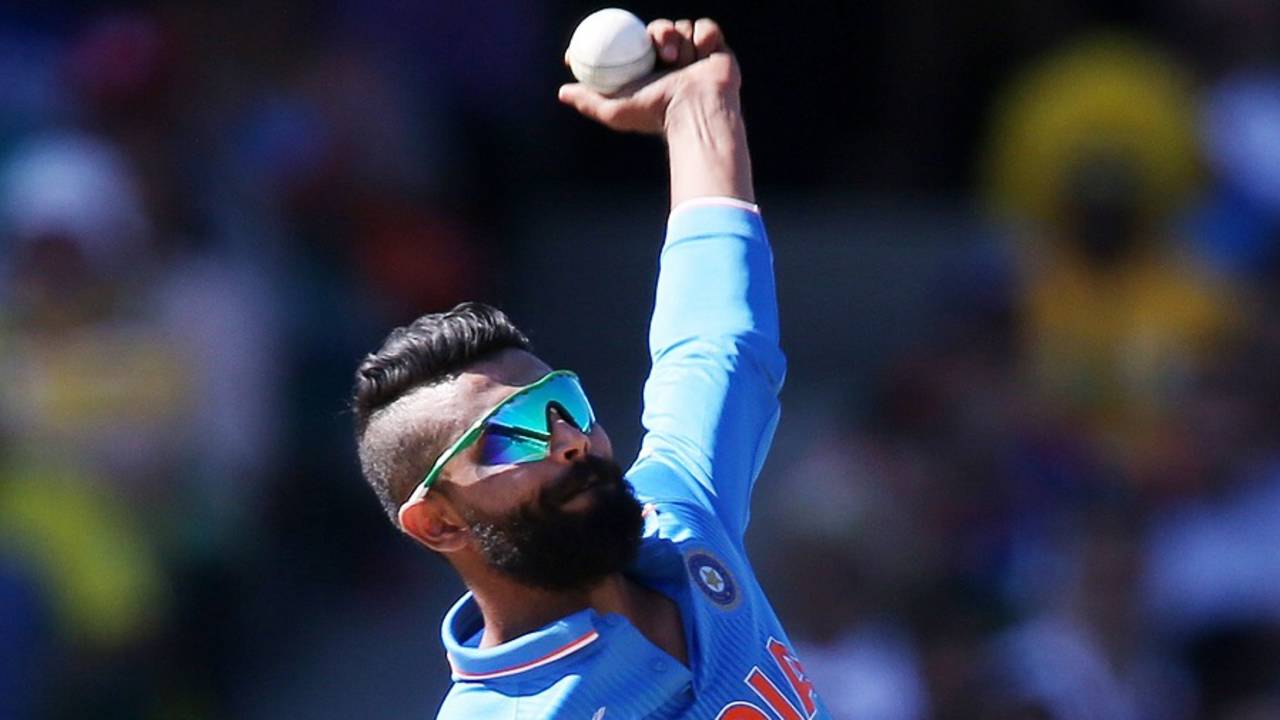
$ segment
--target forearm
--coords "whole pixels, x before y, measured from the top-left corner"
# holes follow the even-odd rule
[[[718,203],[711,204],[691,203],[672,215],[662,253],[650,337],[654,356],[660,356],[672,347],[696,339],[722,341],[741,336],[756,336],[773,344],[777,344],[778,322],[771,253],[761,217],[756,212]]]
[[[786,371],[786,360],[779,346],[777,309],[771,255],[763,223],[756,211],[721,200],[687,203],[671,215],[664,245],[649,340],[653,366],[645,387],[643,424],[647,432],[640,459],[655,458],[684,471],[670,478],[689,478],[700,486],[729,531],[738,538],[746,527],[751,488],[766,455],[778,417],[778,396]],[[644,490],[658,498],[672,490],[655,481]]]
[[[755,199],[745,129],[736,93],[702,93],[693,97],[676,96],[667,111],[664,126],[664,136],[668,145],[671,180],[671,203],[673,209],[686,200],[712,196],[732,197],[754,203]]]

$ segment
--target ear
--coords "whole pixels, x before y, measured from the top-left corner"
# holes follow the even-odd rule
[[[455,552],[465,547],[468,537],[467,527],[447,500],[438,493],[428,493],[427,496],[402,508],[399,515],[402,530],[408,535],[431,550],[441,553]]]

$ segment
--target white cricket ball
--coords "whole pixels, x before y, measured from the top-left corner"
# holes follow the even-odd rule
[[[602,94],[612,94],[625,85],[652,72],[655,62],[654,47],[643,22],[631,12],[617,8],[605,8],[589,15],[577,27],[568,45],[568,57],[571,70],[578,81]]]

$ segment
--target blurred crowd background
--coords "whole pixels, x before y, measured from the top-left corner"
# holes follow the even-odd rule
[[[856,719],[1249,720],[1280,718],[1280,5],[1270,0],[1019,0],[753,4],[634,2],[640,17],[716,16],[739,55],[760,201],[775,244],[785,347],[791,359],[782,426],[758,487],[748,547],[809,672],[837,717]],[[469,298],[504,306],[552,365],[578,369],[624,461],[638,448],[646,327],[667,203],[664,153],[658,139],[614,136],[555,103],[561,55],[576,21],[598,7],[578,2],[355,0],[253,2],[197,0],[170,3],[11,2],[0,6],[0,719],[432,717],[448,683],[438,620],[462,589],[446,565],[395,534],[357,473],[346,402],[356,364],[395,326]]]

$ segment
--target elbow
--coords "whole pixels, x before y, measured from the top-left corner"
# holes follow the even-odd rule
[[[779,394],[785,381],[788,366],[788,362],[785,354],[776,338],[770,338],[766,340],[762,338],[757,347],[753,348],[750,353],[771,385],[775,394]]]
[[[753,372],[761,377],[776,395],[780,392],[786,377],[788,366],[787,358],[781,347],[777,332],[754,327],[732,333],[722,340],[727,352],[735,358],[735,364],[740,372],[744,371]]]
[[[745,379],[753,377],[755,386],[766,386],[775,398],[781,391],[787,373],[787,360],[775,335],[753,329],[721,336],[697,336],[675,341],[655,349],[653,359],[655,368],[666,366],[702,367],[718,374]]]

